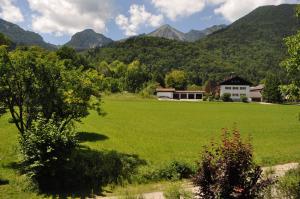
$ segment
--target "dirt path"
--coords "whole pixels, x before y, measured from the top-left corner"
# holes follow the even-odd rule
[[[264,167],[262,168],[264,172],[271,170],[273,174],[271,175],[275,177],[280,177],[284,176],[285,173],[290,170],[293,169],[297,168],[299,165],[299,163],[287,163],[289,164],[275,165],[277,166],[268,167]],[[143,199],[164,199],[163,192],[152,192],[150,193],[145,193],[141,194],[143,197]],[[186,189],[193,192],[194,194],[197,190],[197,187],[193,187],[191,184],[187,184]],[[112,197],[96,197],[96,199],[117,199],[120,197],[114,196]]]

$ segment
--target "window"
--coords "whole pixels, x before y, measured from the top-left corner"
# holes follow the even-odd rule
[[[196,94],[196,99],[202,99],[202,94]]]
[[[231,87],[225,87],[226,90],[231,90]]]
[[[233,97],[238,97],[240,95],[238,94],[232,94]]]
[[[187,99],[187,94],[181,94],[181,99]]]
[[[239,87],[233,87],[233,90],[239,90]]]
[[[240,94],[241,98],[243,96],[246,96],[246,94]]]
[[[195,99],[195,95],[193,94],[188,94],[188,99]]]
[[[240,87],[240,90],[246,90],[246,87]]]

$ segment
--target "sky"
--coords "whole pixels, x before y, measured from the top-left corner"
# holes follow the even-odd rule
[[[68,42],[72,35],[85,29],[94,29],[96,32],[101,33],[112,39],[117,40],[136,35],[150,32],[162,25],[168,24],[183,32],[187,32],[192,29],[201,30],[214,25],[225,24],[229,24],[252,11],[259,6],[270,5],[277,5],[285,3],[295,3],[300,4],[300,0],[0,0],[0,18],[17,24],[24,29],[36,32],[42,35],[45,41],[51,43],[59,45]]]

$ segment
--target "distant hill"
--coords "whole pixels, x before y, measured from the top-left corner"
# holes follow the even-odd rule
[[[71,40],[67,43],[64,45],[71,47],[72,47],[77,50],[84,50],[97,47],[101,47],[108,44],[113,42],[113,40],[104,36],[103,34],[96,33],[94,30],[90,29],[86,29],[85,31],[79,32],[72,36]]]
[[[199,84],[208,79],[219,79],[233,72],[243,76],[250,81],[256,83],[265,78],[266,72],[272,72],[277,74],[283,78],[284,71],[278,64],[286,57],[286,48],[282,39],[296,33],[300,28],[299,20],[295,16],[295,11],[296,5],[283,5],[276,6],[266,6],[258,8],[225,28],[212,33],[196,42],[182,42],[183,35],[167,25],[160,31],[155,31],[154,35],[173,39],[174,40],[170,40],[158,37],[141,36],[132,38],[122,42],[117,42],[100,49],[96,49],[88,53],[95,61],[105,60],[109,62],[116,60],[122,61],[128,63],[134,60],[139,60],[149,68],[149,73],[153,74],[154,81],[163,82],[163,76],[169,71],[176,68],[184,70],[189,74],[190,82]],[[174,39],[179,38],[180,41]]]
[[[204,38],[209,35],[216,32],[217,31],[221,30],[227,27],[228,26],[223,24],[221,25],[215,25],[211,27],[207,28],[203,30],[192,30],[187,33],[185,33],[185,40],[191,42],[197,41],[198,40]]]
[[[270,71],[279,74],[283,71],[279,64],[284,58],[286,54],[286,48],[283,39],[297,32],[300,28],[300,21],[295,15],[296,5],[286,4],[276,6],[266,6],[260,7],[236,21],[226,28],[210,35],[206,38],[197,42],[197,44],[200,48],[205,49],[211,54],[213,54],[220,59],[228,61],[237,68],[239,73],[249,76],[257,81],[265,76],[265,71]]]
[[[30,31],[27,31],[23,29],[17,25],[9,22],[2,19],[0,19],[0,32],[7,36],[14,44],[19,45],[26,45],[24,46],[34,45],[42,47],[47,49],[51,49],[51,50],[56,48],[56,46],[45,42],[42,37],[38,34]]]
[[[174,40],[185,41],[185,34],[167,24],[160,27],[154,31],[148,34],[148,36],[164,38]]]

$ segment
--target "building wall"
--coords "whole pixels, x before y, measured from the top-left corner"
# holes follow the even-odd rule
[[[160,98],[168,98],[173,99],[173,92],[157,92],[157,97]]]
[[[229,93],[231,94],[231,98],[236,101],[240,100],[241,96],[245,95],[248,99],[250,96],[250,86],[244,85],[221,85],[220,88],[220,96],[221,96],[225,93]]]

